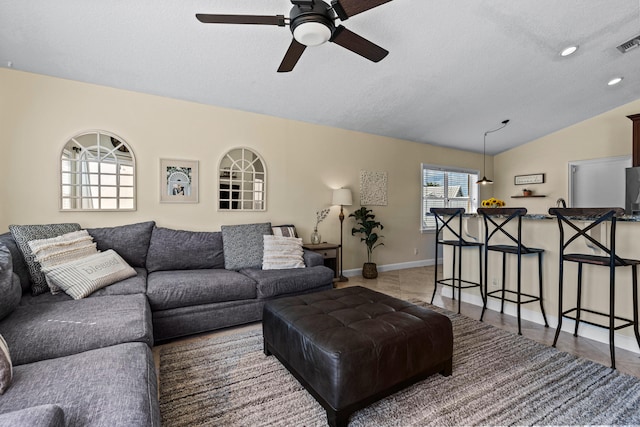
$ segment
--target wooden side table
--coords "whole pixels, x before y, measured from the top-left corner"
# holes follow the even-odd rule
[[[334,271],[334,277],[336,280],[339,276],[339,265],[338,261],[339,257],[339,251],[341,248],[339,244],[328,243],[324,243],[316,244],[303,244],[303,248],[320,254],[324,257],[324,265],[330,268]]]

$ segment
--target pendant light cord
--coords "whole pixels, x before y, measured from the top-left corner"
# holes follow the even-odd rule
[[[483,149],[483,176],[486,176],[486,138],[489,133],[492,133],[500,130],[507,126],[510,120],[507,119],[501,122],[502,124],[498,128],[486,131],[484,134]]]

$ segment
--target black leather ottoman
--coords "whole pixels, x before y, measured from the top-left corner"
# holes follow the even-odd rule
[[[346,426],[351,413],[437,372],[447,376],[451,375],[453,343],[452,325],[448,317],[422,307],[361,287],[352,287],[278,299],[267,303],[264,308],[263,319],[264,353],[275,355],[326,410],[329,426]]]

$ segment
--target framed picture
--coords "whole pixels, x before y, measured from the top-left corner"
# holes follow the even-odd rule
[[[514,178],[514,185],[540,184],[545,182],[545,173],[538,173],[540,174],[517,175]]]
[[[160,159],[160,202],[167,203],[198,203],[198,161],[186,160],[164,159]]]

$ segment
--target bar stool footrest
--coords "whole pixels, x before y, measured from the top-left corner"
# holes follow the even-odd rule
[[[614,316],[614,319],[627,323],[614,327],[614,330],[618,330],[633,326],[634,326],[634,321],[630,319],[618,316]],[[578,316],[570,315],[570,313],[577,312],[577,308],[572,308],[562,313],[563,317],[576,321]],[[609,325],[600,324],[589,320],[585,320],[581,318],[579,322],[606,329],[609,329]],[[586,312],[592,314],[598,315],[604,317],[609,318],[609,314],[589,309],[581,308],[580,312]]]
[[[521,291],[520,295],[524,297],[528,297],[528,300],[521,300],[519,304],[526,304],[539,301],[541,300],[540,297],[528,294],[522,293]],[[502,292],[501,288],[500,290],[495,290],[487,293],[487,297],[491,297],[497,299],[502,300]],[[504,301],[507,301],[518,305],[518,301],[510,299],[505,295]],[[519,294],[515,291],[505,289],[505,294],[511,294],[516,295]],[[501,295],[495,295],[499,293]]]
[[[436,281],[437,285],[438,284],[455,288],[459,288],[457,283],[460,279],[454,278],[444,278]],[[462,279],[463,280],[460,280],[462,283],[466,283],[468,285],[461,285],[460,288],[462,289],[466,289],[476,287],[481,287],[483,286],[479,283],[470,281]],[[447,283],[447,281],[452,281],[451,283]]]

